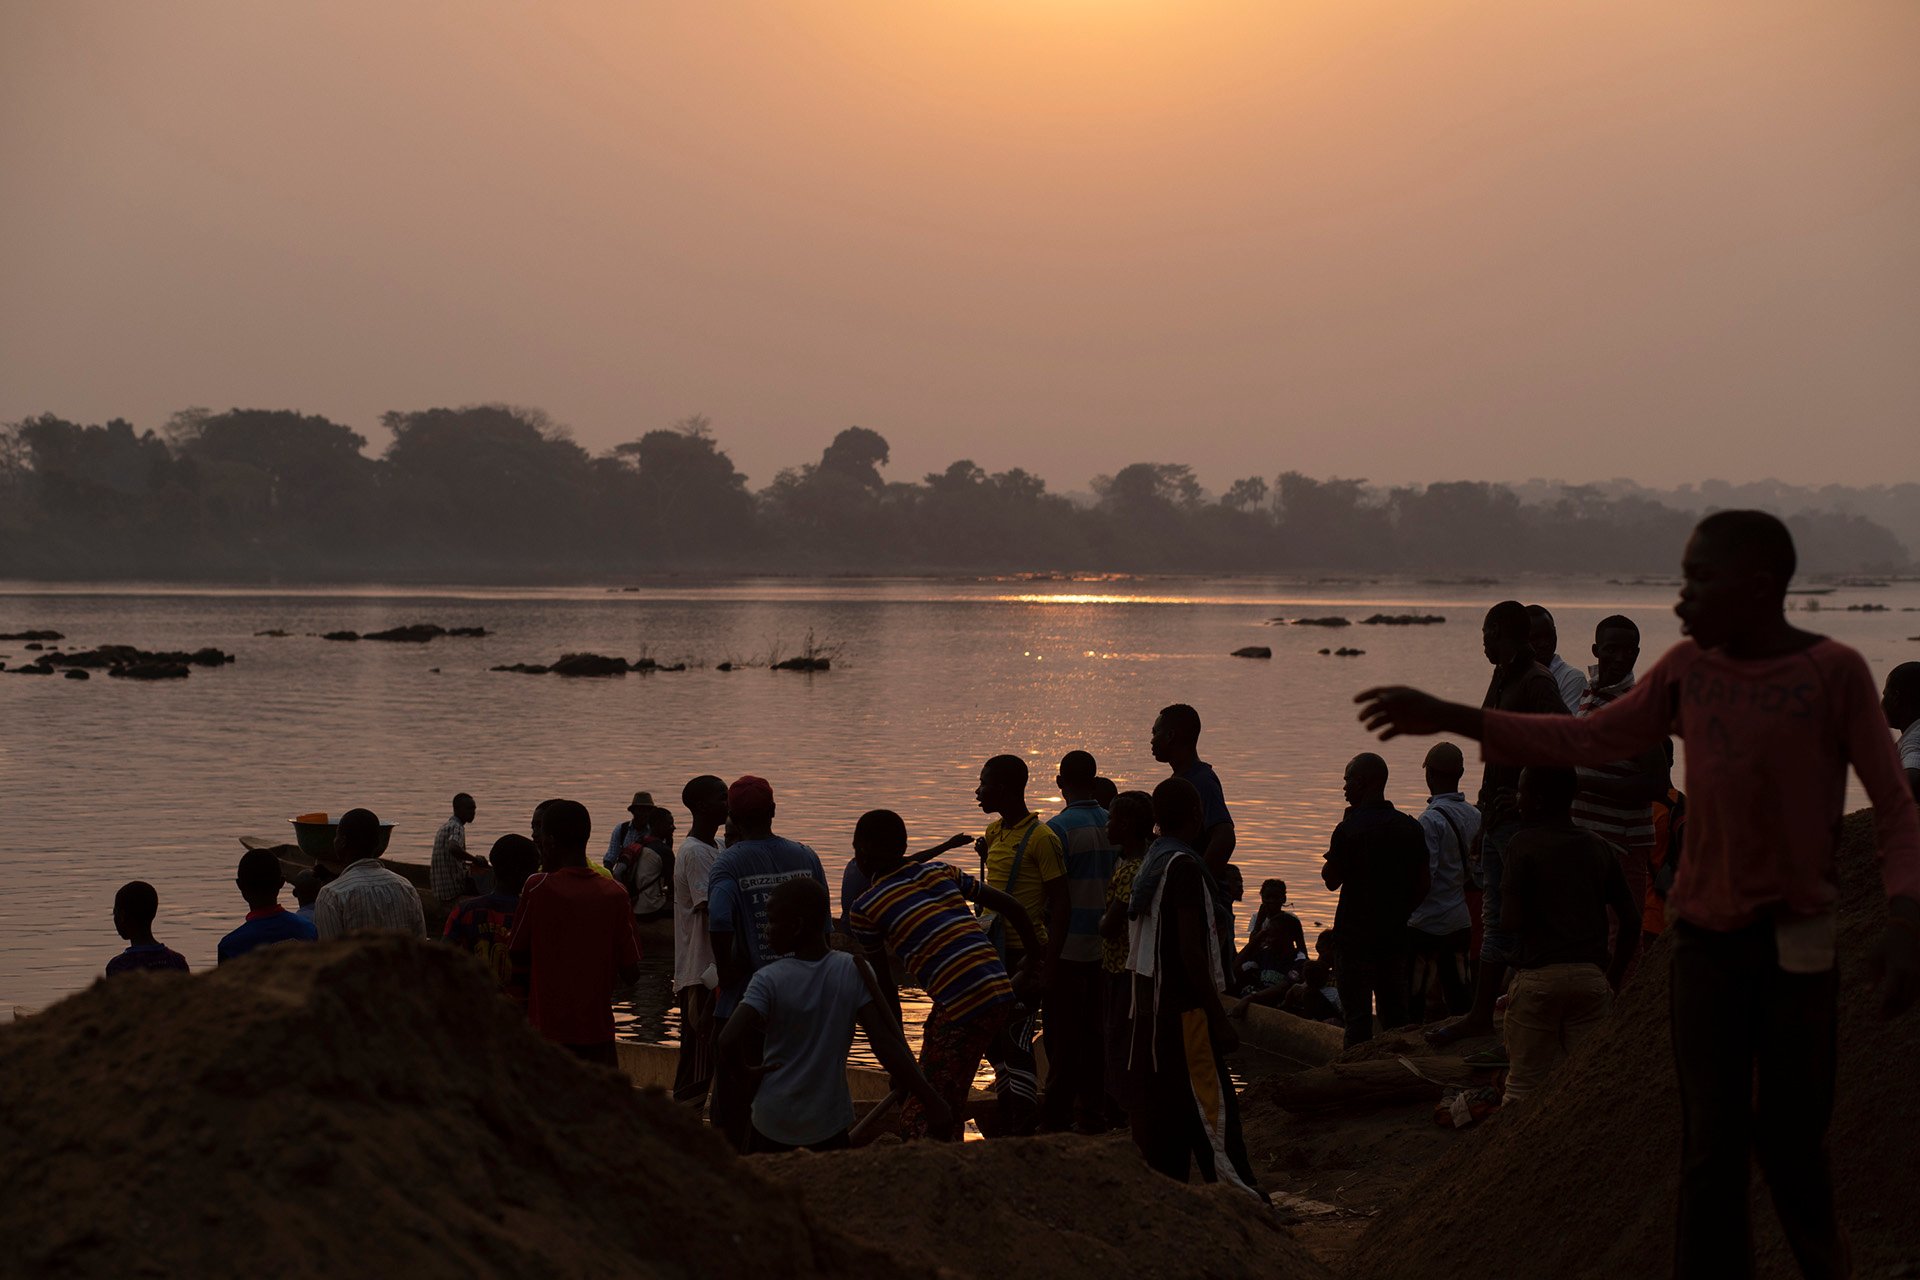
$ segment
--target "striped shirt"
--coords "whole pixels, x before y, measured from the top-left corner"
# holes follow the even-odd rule
[[[1118,850],[1107,837],[1108,813],[1093,800],[1075,802],[1047,821],[1063,848],[1070,912],[1068,932],[1059,957],[1068,962],[1093,963],[1103,958],[1098,925],[1104,912],[1107,886],[1118,858]]]
[[[400,932],[419,937],[426,937],[424,914],[418,892],[412,884],[380,863],[377,859],[365,858],[348,865],[334,880],[322,887],[316,899],[314,921],[320,941],[339,939],[354,931],[366,929]]]
[[[1589,785],[1593,780],[1629,781],[1641,776],[1641,767],[1636,760],[1623,760],[1597,767],[1582,767],[1577,770],[1581,785],[1573,805],[1572,816],[1576,825],[1595,833],[1626,851],[1651,849],[1654,841],[1652,801],[1633,803],[1603,794]],[[1633,688],[1634,678],[1631,673],[1624,680],[1605,688],[1591,684],[1575,712],[1576,718],[1586,718]]]
[[[853,937],[869,951],[890,948],[946,1018],[964,1018],[984,1009],[1013,1001],[1012,987],[1005,967],[982,926],[966,905],[980,894],[976,879],[949,865],[932,861],[919,864],[908,863],[876,881],[848,909],[848,923]]]

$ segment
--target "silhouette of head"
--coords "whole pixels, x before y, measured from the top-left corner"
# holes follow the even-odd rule
[[[857,821],[853,837],[855,860],[871,880],[894,869],[904,861],[909,836],[904,822],[896,812],[885,808],[865,812]]]
[[[1377,754],[1369,752],[1357,755],[1351,760],[1344,773],[1344,793],[1349,806],[1383,800],[1389,775],[1386,761]]]
[[[976,791],[976,799],[983,812],[1003,814],[1025,811],[1025,790],[1029,775],[1026,762],[1016,755],[1001,754],[987,760],[981,770]]]
[[[381,830],[380,820],[373,811],[363,808],[354,808],[345,813],[336,825],[334,845],[336,864],[343,866],[378,855]]]
[[[117,932],[121,937],[131,940],[137,937],[149,935],[157,914],[158,900],[156,891],[150,883],[143,881],[133,881],[122,886],[115,895],[113,915]]]
[[[1160,781],[1152,795],[1155,822],[1163,836],[1179,840],[1194,848],[1203,834],[1202,807],[1198,791],[1185,778],[1171,777]]]
[[[488,861],[494,872],[497,892],[512,895],[520,893],[526,881],[540,866],[540,855],[533,840],[517,833],[510,833],[497,838],[489,852]]]
[[[1761,511],[1729,510],[1709,515],[1696,526],[1682,558],[1683,585],[1675,610],[1686,633],[1703,649],[1719,648],[1779,619],[1788,587],[1798,563],[1791,534],[1778,518]]]
[[[1903,732],[1920,718],[1920,661],[1910,661],[1897,666],[1889,672],[1884,685],[1882,707],[1890,727]]]
[[[1597,624],[1592,652],[1596,660],[1596,684],[1603,688],[1618,684],[1632,674],[1640,655],[1640,633],[1637,624],[1623,615],[1611,615]]]
[[[277,901],[284,879],[278,857],[266,849],[253,849],[244,854],[239,861],[236,874],[236,884],[248,906],[259,909],[274,905]]]
[[[1550,611],[1540,604],[1526,606],[1529,619],[1529,643],[1536,660],[1543,665],[1550,665],[1557,652],[1557,625]]]
[[[1525,606],[1516,601],[1508,600],[1497,604],[1489,610],[1483,623],[1483,649],[1489,662],[1498,667],[1515,661],[1522,653],[1530,653],[1531,621]]]
[[[1533,822],[1544,822],[1568,819],[1578,786],[1577,774],[1570,768],[1531,766],[1521,772],[1518,791],[1518,812],[1523,819]]]
[[[1201,731],[1201,719],[1196,709],[1187,704],[1173,704],[1162,709],[1152,727],[1150,743],[1153,758],[1158,761],[1172,764],[1192,757],[1197,751],[1197,741]]]

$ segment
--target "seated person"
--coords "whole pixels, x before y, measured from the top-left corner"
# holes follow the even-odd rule
[[[223,937],[217,947],[217,963],[225,963],[260,947],[291,941],[316,941],[318,932],[312,922],[283,907],[278,900],[284,880],[278,858],[266,849],[253,849],[244,854],[238,864],[236,883],[249,908],[244,923]]]
[[[1302,966],[1308,959],[1302,925],[1297,915],[1285,910],[1288,894],[1286,882],[1278,879],[1267,879],[1261,884],[1260,905],[1250,925],[1248,942],[1239,954],[1239,971],[1244,989],[1258,989],[1276,986],[1288,986],[1299,980]]]

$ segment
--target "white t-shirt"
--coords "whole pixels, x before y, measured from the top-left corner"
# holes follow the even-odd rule
[[[720,852],[719,848],[690,835],[684,838],[677,852],[673,877],[675,941],[672,987],[675,992],[703,983],[707,972],[715,963],[705,912],[711,869]]]
[[[1909,725],[1899,739],[1898,750],[1902,767],[1907,770],[1920,770],[1920,720],[1916,720],[1913,724]]]
[[[750,1110],[753,1126],[765,1137],[786,1145],[801,1146],[822,1142],[853,1126],[855,1114],[845,1072],[859,1009],[872,998],[852,955],[831,950],[816,961],[789,956],[775,960],[752,975],[739,1007],[756,1009],[766,1021],[763,1061],[781,1065],[764,1076]]]
[[[1555,680],[1562,699],[1570,713],[1577,713],[1581,702],[1588,688],[1588,679],[1581,671],[1566,662],[1556,653],[1547,669]]]

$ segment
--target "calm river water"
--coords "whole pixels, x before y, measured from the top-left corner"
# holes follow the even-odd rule
[[[157,935],[202,968],[245,910],[231,882],[243,835],[285,835],[290,814],[366,805],[396,824],[392,853],[421,861],[455,791],[477,796],[472,848],[524,826],[537,800],[575,796],[607,832],[637,788],[676,805],[681,784],[696,773],[767,775],[776,786],[780,831],[817,848],[837,885],[856,816],[869,806],[898,808],[917,843],[982,829],[971,791],[982,759],[1009,750],[1034,761],[1033,805],[1048,812],[1057,757],[1084,747],[1122,787],[1150,787],[1163,773],[1148,754],[1148,729],[1160,705],[1190,701],[1206,721],[1201,753],[1219,769],[1239,830],[1239,854],[1251,895],[1263,876],[1285,877],[1308,927],[1332,917],[1316,868],[1341,809],[1341,768],[1368,744],[1348,699],[1369,683],[1405,682],[1476,700],[1488,679],[1477,626],[1486,605],[1508,593],[1555,608],[1567,657],[1582,666],[1595,621],[1619,610],[1642,623],[1648,662],[1677,637],[1671,586],[1539,581],[1501,585],[1126,578],[1103,580],[754,580],[622,590],[69,588],[0,583],[0,632],[56,628],[69,648],[108,643],[234,651],[238,662],[171,683],[0,676],[0,866],[0,1003],[41,1006],[88,983],[120,946],[109,921],[114,888],[134,877],[153,881],[162,897]],[[1879,674],[1920,652],[1920,584],[1837,589],[1806,624],[1862,648]],[[548,662],[571,650],[690,662],[688,671],[585,681],[489,672],[494,663]],[[325,642],[312,633],[416,623],[487,627],[489,637],[411,644]],[[1272,618],[1381,612],[1443,613],[1445,626],[1320,628],[1271,625]],[[836,652],[829,674],[714,669],[798,651],[809,635]],[[1408,809],[1424,804],[1419,742],[1387,744],[1392,798]],[[672,1033],[655,1000],[628,1010],[628,1033],[651,1039]],[[1270,644],[1271,662],[1232,658],[1234,648]],[[20,642],[0,642],[9,667],[27,657]],[[1367,651],[1347,659],[1317,653],[1342,644]]]

